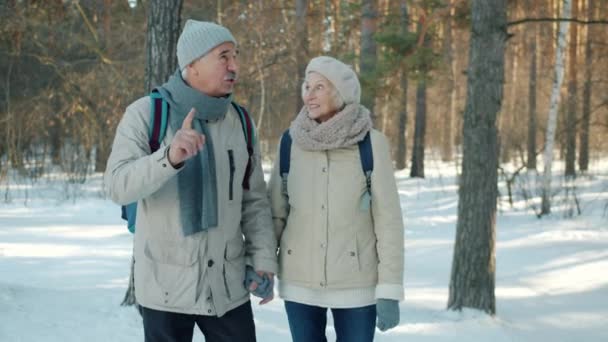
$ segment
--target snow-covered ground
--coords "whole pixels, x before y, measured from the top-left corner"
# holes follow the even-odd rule
[[[535,199],[524,202],[521,187],[515,187],[515,203],[512,209],[504,198],[500,200],[497,227],[497,268],[496,281],[497,315],[492,317],[475,310],[455,312],[445,310],[447,299],[456,222],[457,194],[455,167],[437,162],[427,162],[427,179],[409,179],[406,172],[396,173],[406,226],[405,242],[405,301],[401,303],[401,324],[389,333],[377,333],[376,341],[608,341],[608,217],[606,206],[608,202],[608,163],[594,164],[592,175],[579,177],[574,184],[583,215],[569,218],[564,214],[574,207],[572,197],[566,201],[563,188],[555,197],[556,207],[553,216],[537,219],[530,208]],[[101,195],[100,174],[83,185],[67,185],[61,182],[41,180],[29,185],[11,187],[12,203],[0,203],[0,341],[143,341],[141,319],[134,309],[119,306],[128,280],[132,238],[119,216],[119,208]],[[258,341],[289,341],[290,337],[282,300],[277,299],[264,306],[254,305]],[[553,187],[558,191],[562,185],[557,176]],[[328,327],[328,338],[335,340],[333,330]],[[194,340],[204,341],[198,331]],[[0,193],[4,200],[6,192],[3,186]],[[506,189],[501,185],[501,194],[506,195]]]

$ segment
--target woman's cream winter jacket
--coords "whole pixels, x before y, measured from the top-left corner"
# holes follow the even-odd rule
[[[269,193],[275,229],[279,243],[279,280],[297,286],[313,289],[345,289],[376,287],[376,298],[383,298],[401,300],[403,296],[403,284],[404,230],[401,209],[387,139],[382,133],[372,129],[371,137],[374,165],[371,188],[371,206],[365,206],[362,198],[366,192],[366,185],[357,145],[325,151],[306,151],[299,148],[294,141],[291,148],[290,170],[287,179],[287,197],[282,193],[282,180],[279,169],[280,161],[278,155],[269,184]]]

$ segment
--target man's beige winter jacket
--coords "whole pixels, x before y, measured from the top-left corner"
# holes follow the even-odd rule
[[[151,105],[149,97],[144,97],[130,105],[118,126],[105,174],[105,185],[111,200],[122,205],[139,200],[134,243],[136,297],[139,304],[152,309],[183,313],[221,316],[250,299],[243,283],[246,263],[258,270],[277,272],[276,245],[260,160],[259,147],[255,146],[253,172],[250,179],[250,190],[243,190],[241,185],[245,172],[248,156],[243,130],[238,115],[231,105],[224,119],[208,123],[207,127],[213,143],[216,166],[218,201],[218,227],[184,237],[180,223],[177,177],[178,170],[174,169],[167,160],[167,151],[174,134],[170,126],[159,150],[151,154],[148,144]],[[236,168],[231,172],[229,161],[229,150],[233,154]]]

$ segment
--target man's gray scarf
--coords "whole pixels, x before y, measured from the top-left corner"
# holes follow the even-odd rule
[[[186,84],[178,70],[167,82],[157,89],[170,106],[169,124],[173,132],[180,129],[186,116],[193,107],[196,111],[192,128],[205,135],[205,146],[195,156],[187,160],[183,168],[178,174],[178,192],[180,208],[180,217],[184,235],[186,236],[218,226],[218,213],[216,168],[212,141],[206,125],[208,121],[223,119],[231,102],[231,96],[217,98],[208,96]]]
[[[373,126],[369,110],[360,104],[349,104],[333,116],[327,121],[319,123],[308,116],[308,112],[305,105],[290,126],[290,134],[293,140],[298,146],[304,150],[315,151],[320,151],[351,146],[361,141]]]

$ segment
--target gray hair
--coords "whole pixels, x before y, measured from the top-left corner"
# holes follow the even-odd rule
[[[183,80],[186,81],[187,79],[187,66],[185,66],[181,71],[181,75]],[[191,65],[197,62],[205,56],[206,55],[202,55],[194,60],[189,64],[187,65]]]

